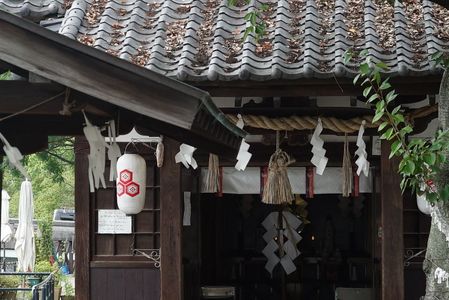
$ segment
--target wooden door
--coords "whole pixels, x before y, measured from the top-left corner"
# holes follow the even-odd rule
[[[117,209],[115,183],[108,181],[106,189],[100,189],[94,193],[89,193],[87,174],[88,164],[87,160],[88,146],[84,139],[77,139],[76,146],[76,199],[75,203],[76,215],[76,242],[75,246],[76,256],[76,293],[77,299],[87,300],[92,299],[125,300],[144,299],[159,300],[161,293],[161,276],[160,271],[151,260],[135,253],[133,249],[139,249],[147,253],[160,248],[160,199],[159,170],[156,166],[153,154],[146,149],[138,149],[147,161],[146,200],[144,210],[132,218],[132,234],[98,234],[98,209]]]

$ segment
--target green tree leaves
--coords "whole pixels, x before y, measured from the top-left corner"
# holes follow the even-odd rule
[[[42,152],[26,156],[24,160],[25,166],[30,175],[33,187],[35,211],[35,218],[39,220],[51,220],[55,208],[74,207],[74,162],[73,141],[71,138],[59,137],[51,137],[49,140],[49,147],[47,151],[55,152],[67,161],[62,160]],[[20,186],[23,179],[15,169],[11,169],[7,161],[5,159],[2,166],[4,172],[3,187],[11,196],[10,205],[10,213],[11,217],[17,217],[18,213],[18,205]]]
[[[367,103],[375,106],[375,112],[372,120],[373,124],[379,123],[378,130],[381,139],[392,141],[389,158],[396,156],[401,157],[398,171],[402,177],[400,185],[402,192],[409,188],[414,192],[421,192],[423,188],[429,201],[449,200],[449,185],[440,186],[437,191],[428,183],[433,181],[445,160],[444,150],[449,148],[449,135],[447,131],[438,131],[433,139],[409,139],[409,135],[414,131],[403,114],[401,105],[394,106],[394,102],[398,95],[390,83],[388,78],[382,79],[382,72],[389,68],[384,62],[373,63],[365,50],[358,55],[362,60],[358,73],[353,80],[353,84],[360,84],[363,88],[363,96],[367,99]],[[449,67],[449,55],[438,54],[434,58],[435,62],[445,67]],[[349,63],[355,54],[347,51],[344,58],[345,63]]]

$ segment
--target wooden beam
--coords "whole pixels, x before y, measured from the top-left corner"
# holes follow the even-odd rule
[[[75,212],[76,216],[75,221],[75,237],[76,241],[75,245],[76,265],[75,279],[76,287],[76,300],[90,300],[90,269],[89,265],[91,256],[90,245],[91,215],[91,199],[89,191],[88,170],[88,159],[87,155],[89,150],[88,142],[83,138],[77,137],[75,140]]]
[[[39,29],[31,24],[16,20],[14,17],[0,15],[0,24],[2,31],[0,37],[0,59],[51,80],[94,97],[129,109],[139,113],[147,114],[180,127],[188,129],[193,121],[199,103],[197,98],[185,94],[176,89],[169,89],[175,83],[160,75],[129,63],[65,37],[43,29]],[[35,47],[39,47],[39,51],[35,51]]]
[[[0,109],[0,113],[5,114],[15,113],[23,109],[64,92],[65,88],[59,84],[39,83],[31,83],[24,81],[7,80],[5,81],[0,81],[0,101],[1,105]],[[28,113],[39,114],[47,114],[53,110],[56,114],[62,107],[61,103],[65,96],[60,96],[55,100],[38,107]]]
[[[396,157],[388,159],[391,144],[382,140],[381,151],[381,180],[380,184],[381,200],[381,219],[382,237],[381,254],[382,300],[393,300],[404,299],[404,266],[403,262],[404,258],[403,223],[403,200],[400,188],[400,177],[397,171],[400,160]]]
[[[243,115],[261,115],[269,117],[288,117],[293,115],[296,116],[310,116],[331,117],[348,119],[361,116],[369,115],[373,115],[373,110],[368,108],[352,107],[314,107],[300,106],[300,104],[297,106],[291,106],[272,108],[274,107],[261,107],[253,106],[237,108],[221,108],[223,113],[236,115],[239,113]]]
[[[19,134],[26,134],[31,135],[35,134],[42,135],[53,135],[57,136],[72,135],[83,135],[83,127],[85,123],[83,115],[78,113],[69,117],[65,116],[41,115],[22,115],[0,122],[0,132],[10,135]],[[133,126],[133,119],[125,119],[120,121],[118,131],[123,134],[130,132]],[[94,125],[103,126],[105,122],[110,120],[113,116],[107,117],[100,117],[89,114],[89,119]]]
[[[29,72],[26,71],[26,70],[19,68],[4,61],[1,61],[0,59],[0,74],[4,73],[8,71],[9,71],[20,76],[24,78],[28,78],[29,76]]]
[[[219,153],[236,153],[240,144],[241,138],[245,133],[223,117],[215,106],[207,93],[153,71],[141,67],[98,50],[56,33],[52,32],[7,13],[0,11],[0,59],[21,68],[75,90],[154,120],[159,126],[154,128],[167,136],[177,138],[194,146],[207,148],[214,143]],[[217,133],[222,134],[222,139]],[[39,51],[34,50],[39,47]]]
[[[296,162],[290,166],[300,167],[301,166],[313,166],[310,162],[312,155],[310,143],[306,141],[305,144],[297,145],[293,145],[281,144],[281,148],[290,155],[290,157],[296,160]],[[256,167],[263,166],[267,166],[270,158],[276,148],[274,144],[270,145],[266,145],[258,143],[252,143],[249,150],[253,155],[248,166]],[[323,147],[327,150],[326,155],[329,160],[327,167],[341,167],[341,163],[343,155],[344,143],[342,142],[326,142]],[[209,153],[197,149],[194,156],[199,165],[207,167],[208,163]],[[220,156],[220,166],[233,167],[236,163],[236,158],[234,157],[229,158]],[[370,162],[374,164],[376,160],[376,158],[370,155],[371,143],[367,142],[367,149]],[[352,142],[348,144],[350,153],[354,153],[357,148],[356,143]]]
[[[308,78],[303,78],[294,80],[274,80],[257,82],[257,81],[239,81],[187,82],[193,85],[208,92],[213,96],[220,97],[234,97],[237,95],[244,97],[273,97],[332,96],[357,96],[362,95],[362,89],[358,86],[354,86],[351,79],[347,78],[330,78],[326,79]],[[390,80],[392,85],[400,95],[438,94],[439,84],[441,80],[441,76],[435,75],[430,76],[410,77],[397,77]]]
[[[48,139],[47,135],[39,133],[23,133],[19,134],[16,132],[4,132],[0,130],[1,134],[2,133],[12,146],[17,147],[23,155],[31,154],[37,152],[42,151],[48,148]],[[0,148],[0,155],[4,155],[4,152],[1,146]]]
[[[55,83],[33,83],[25,81],[13,80],[0,81],[0,104],[0,114],[6,115],[16,113],[32,106],[59,95],[58,97],[44,104],[38,106],[20,114],[23,115],[42,115],[44,119],[47,116],[61,116],[60,112],[63,108],[63,103],[66,97],[67,88],[63,86]],[[118,114],[120,108],[107,102],[102,101],[78,91],[72,90],[68,90],[68,101],[71,105],[70,112],[74,113],[81,112],[83,109],[87,114],[91,114],[96,116],[109,118]],[[70,116],[63,116],[66,119]]]
[[[160,171],[160,192],[161,198],[160,202],[161,216],[160,222],[161,256],[161,300],[182,300],[183,296],[182,235],[182,204],[183,198],[181,176],[181,166],[175,162],[175,156],[179,149],[179,143],[171,139],[165,138],[164,143],[165,147],[164,164]]]

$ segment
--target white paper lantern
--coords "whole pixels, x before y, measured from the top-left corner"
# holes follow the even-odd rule
[[[146,163],[143,157],[137,154],[124,154],[117,160],[117,201],[119,209],[128,215],[136,214],[142,211],[145,203],[146,179]]]
[[[417,193],[416,197],[418,209],[423,213],[427,215],[430,215],[430,209],[431,207],[429,203],[426,198],[425,194],[419,195]]]

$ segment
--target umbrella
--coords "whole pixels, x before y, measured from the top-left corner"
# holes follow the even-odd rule
[[[17,254],[18,262],[18,271],[28,272],[32,272],[34,268],[35,258],[35,245],[33,221],[34,210],[33,203],[32,183],[26,180],[22,182],[19,202],[19,222],[15,237],[16,239],[15,249]]]
[[[9,201],[10,197],[8,193],[4,190],[2,190],[1,193],[1,199],[2,203],[1,208],[1,219],[0,217],[1,223],[1,239],[0,237],[1,242],[8,242],[12,237],[12,232],[11,228],[9,224]]]

